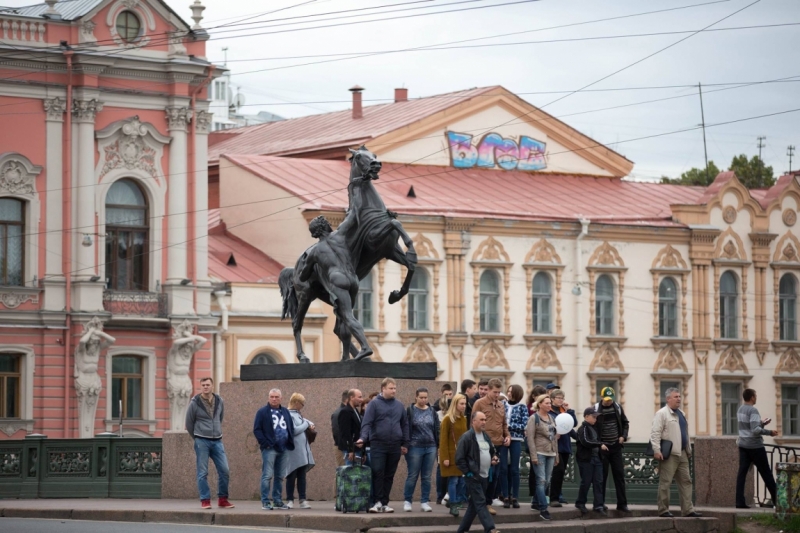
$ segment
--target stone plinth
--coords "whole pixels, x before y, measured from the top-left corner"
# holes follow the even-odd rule
[[[796,463],[779,463],[776,465],[777,477],[777,492],[776,513],[782,518],[788,515],[800,515],[800,504],[797,500],[797,496],[800,491],[800,464]]]
[[[694,444],[694,462],[696,505],[701,506],[712,506],[731,507],[735,505],[735,491],[739,460],[739,455],[736,437],[696,437]],[[753,477],[754,467],[750,468],[745,486],[745,501],[749,504],[754,504],[754,481]]]
[[[220,394],[225,402],[225,417],[223,423],[223,442],[227,453],[231,476],[229,490],[231,499],[246,500],[260,499],[261,456],[258,444],[252,432],[254,419],[257,410],[268,403],[269,389],[279,388],[283,395],[283,405],[287,406],[291,393],[298,392],[306,397],[306,405],[301,414],[316,425],[318,435],[311,448],[316,464],[307,474],[307,497],[311,500],[333,500],[336,462],[331,426],[331,415],[340,403],[342,392],[350,388],[360,388],[365,398],[371,393],[380,391],[381,378],[351,377],[352,378],[276,380],[220,383]],[[196,473],[196,461],[191,438],[184,432],[185,436],[167,432],[164,436],[162,497],[182,499],[197,498]],[[432,402],[438,400],[442,381],[397,379],[398,399],[406,406],[413,403],[416,388],[427,387]],[[402,500],[402,491],[407,473],[404,457],[398,466],[391,495],[393,501]],[[212,481],[213,463],[209,468],[209,482],[214,496],[216,489],[216,476]],[[432,488],[431,501],[435,501],[435,466],[432,475]],[[414,499],[419,502],[419,482]]]

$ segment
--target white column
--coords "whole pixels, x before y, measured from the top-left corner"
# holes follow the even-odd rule
[[[43,100],[46,113],[46,219],[45,277],[42,283],[44,288],[43,307],[49,311],[62,311],[65,304],[65,286],[62,268],[62,243],[64,238],[62,222],[63,204],[63,141],[64,113],[66,109],[66,99],[57,97]]]
[[[195,126],[194,164],[195,168],[194,180],[195,184],[195,212],[192,219],[195,229],[195,264],[197,284],[197,315],[206,315],[210,313],[210,307],[211,285],[208,279],[208,164],[208,133],[211,122],[212,114],[206,111],[199,110],[194,120]]]
[[[83,233],[95,234],[95,216],[97,209],[95,202],[95,157],[94,124],[97,112],[102,111],[102,103],[95,99],[89,100],[73,100],[73,119],[77,126],[77,139],[72,140],[77,142],[77,175],[73,181],[73,198],[77,200],[77,212],[76,229],[73,233],[73,241],[76,252],[75,273],[73,277],[79,280],[87,280],[98,273],[95,258],[95,248],[97,244],[97,239],[95,235],[91,235],[91,246],[82,246]]]
[[[191,118],[191,110],[187,107],[167,107],[166,114],[171,139],[169,154],[168,200],[167,277],[167,284],[179,284],[187,275],[187,213],[187,164],[188,160],[187,145],[187,125]]]

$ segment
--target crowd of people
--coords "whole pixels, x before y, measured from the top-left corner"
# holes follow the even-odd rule
[[[366,397],[357,389],[346,390],[330,419],[338,465],[368,465],[372,472],[369,513],[393,513],[388,501],[398,465],[404,455],[408,469],[403,488],[403,511],[412,513],[416,486],[420,485],[419,510],[431,513],[430,497],[435,479],[436,504],[445,504],[455,518],[465,509],[459,532],[467,531],[477,516],[486,532],[496,531],[493,519],[498,507],[519,509],[520,459],[525,452],[530,458],[530,504],[542,520],[551,520],[549,508],[567,505],[561,489],[575,443],[575,460],[581,483],[574,506],[584,513],[607,514],[606,488],[609,476],[613,477],[617,511],[628,512],[622,451],[629,434],[629,421],[611,386],[600,390],[600,401],[583,409],[581,425],[565,398],[565,393],[554,384],[535,386],[525,401],[523,388],[513,384],[503,393],[500,379],[461,381],[459,394],[447,383],[440,388],[441,397],[432,403],[428,388],[416,389],[414,403],[405,407],[397,398],[397,384],[393,378],[384,378],[380,391]],[[291,395],[287,407],[283,407],[281,390],[271,389],[268,403],[256,413],[253,432],[260,446],[262,458],[261,499],[263,510],[294,508],[295,487],[301,509],[311,508],[306,496],[306,473],[315,465],[310,445],[316,437],[316,426],[301,415],[306,400],[299,392]],[[670,518],[669,493],[673,478],[677,485],[682,516],[699,517],[692,504],[692,480],[689,472],[690,438],[679,389],[667,389],[664,407],[655,413],[651,428],[649,452],[659,463],[658,515]],[[214,392],[211,378],[201,379],[201,392],[191,400],[186,419],[187,431],[192,435],[197,459],[197,480],[202,508],[211,508],[207,477],[209,460],[213,461],[219,474],[218,487],[219,508],[234,507],[228,499],[229,468],[221,440],[225,404]],[[776,484],[764,450],[763,435],[775,436],[777,432],[765,429],[771,419],[762,420],[756,408],[757,392],[746,388],[738,414],[740,462],[736,490],[736,507],[748,508],[744,495],[745,477],[754,463],[775,502]],[[590,488],[593,496],[591,512],[587,506]]]

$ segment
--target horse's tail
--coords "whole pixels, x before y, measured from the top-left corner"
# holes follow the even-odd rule
[[[281,296],[283,300],[282,313],[281,320],[287,317],[293,317],[297,314],[298,302],[294,286],[294,273],[295,269],[291,267],[286,267],[280,271],[278,283]]]

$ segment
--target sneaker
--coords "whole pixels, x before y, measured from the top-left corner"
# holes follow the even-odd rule
[[[311,507],[307,500],[301,500],[300,503],[299,508],[302,509],[310,509]]]
[[[449,501],[449,493],[445,493],[445,494],[441,500],[439,501],[442,502]]]
[[[405,501],[403,505],[403,510],[406,512],[411,512],[412,510],[412,506],[411,502],[407,501]]]
[[[551,520],[551,517],[549,511],[545,510],[540,512],[540,517],[542,520],[549,521]]]
[[[507,509],[511,507],[511,500],[508,498],[504,498],[503,501],[503,508]]]
[[[487,505],[486,507],[490,514],[492,515],[496,515],[496,511],[495,510],[491,505]]]
[[[379,503],[377,503],[367,511],[370,513],[378,513],[382,512],[382,505]]]
[[[279,510],[289,510],[290,508],[286,503],[282,502],[275,502],[274,505],[274,509]]]
[[[218,500],[218,507],[221,508],[233,508],[236,506],[230,502],[229,501],[227,497],[220,497]]]
[[[452,516],[457,517],[459,516],[459,504],[451,504],[450,507],[449,511]]]
[[[491,502],[492,507],[493,506],[499,507],[504,505],[504,501],[502,499],[496,498]]]
[[[394,511],[394,509],[386,505],[383,505],[382,508],[381,512],[386,513],[393,513]]]
[[[289,500],[291,501],[286,502],[286,506],[288,509],[292,509],[293,507],[293,500]]]
[[[432,512],[432,509],[428,503],[423,503],[422,502],[421,507],[422,512]]]
[[[273,507],[271,503],[269,502],[265,503],[262,503],[262,510],[273,510]]]
[[[563,507],[562,506],[562,503],[557,501],[550,503],[550,507],[559,508]]]
[[[205,499],[201,500],[201,508],[205,509],[209,509],[211,508],[211,504],[210,499]]]
[[[512,498],[511,500],[511,504],[512,508],[517,509],[521,508],[520,507],[518,500],[516,498]]]

